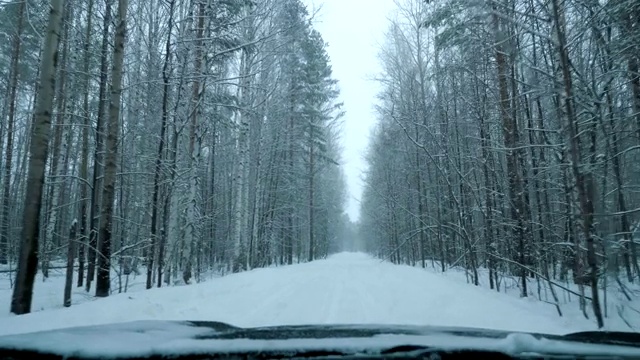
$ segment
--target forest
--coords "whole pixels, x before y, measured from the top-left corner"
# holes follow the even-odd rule
[[[638,296],[640,221],[640,8],[638,0],[395,0],[397,9],[389,18],[378,54],[382,72],[375,77],[382,88],[375,102],[376,125],[370,136],[359,222],[354,225],[344,211],[347,198],[341,132],[345,113],[325,41],[313,25],[315,14],[300,0],[22,0],[0,2],[0,270],[9,274],[13,288],[11,311],[16,314],[30,313],[36,273],[46,279],[54,268],[65,272],[64,307],[73,305],[72,289],[78,287],[97,297],[128,291],[121,278],[133,273],[144,277],[146,289],[200,282],[207,276],[316,260],[338,251],[359,249],[391,262],[446,271],[463,269],[469,282],[499,292],[512,285],[522,296],[550,302],[561,316],[564,296],[578,297],[580,312],[603,328],[606,319],[608,295],[630,300]]]
[[[383,70],[378,79],[383,87],[377,102],[378,125],[373,133],[367,157],[369,165],[361,208],[360,234],[369,251],[393,262],[448,269],[456,266],[466,269],[469,281],[478,286],[480,276],[488,271],[488,287],[498,291],[507,278],[517,279],[522,298],[540,293],[541,283],[550,285],[550,302],[558,305],[560,292],[576,290],[583,313],[603,327],[602,289],[613,286],[631,301],[628,285],[639,281],[638,248],[640,217],[640,2],[633,0],[592,1],[588,0],[447,0],[441,1],[397,0],[398,12],[391,18],[380,53]],[[537,279],[537,289],[531,287],[530,279]]]
[[[225,273],[322,258],[340,246],[338,239],[349,222],[343,210],[345,188],[341,165],[340,131],[343,112],[323,38],[312,26],[313,15],[300,0],[25,0],[0,3],[0,206],[0,271],[10,273],[14,289],[10,311],[18,315],[30,312],[35,275],[40,272],[46,280],[52,268],[65,269],[64,306],[71,306],[72,287],[82,287],[99,298],[127,290],[117,278],[135,272],[146,277],[146,288],[197,282],[208,272]]]

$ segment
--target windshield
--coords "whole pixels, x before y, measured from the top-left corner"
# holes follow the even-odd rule
[[[640,324],[638,243],[640,239],[640,4],[635,0],[598,1],[556,0],[49,0],[0,1],[0,335],[138,320],[217,321],[240,327],[288,325],[427,325],[557,334],[596,330],[638,332]]]

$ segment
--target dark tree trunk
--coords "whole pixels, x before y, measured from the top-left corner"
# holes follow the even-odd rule
[[[43,47],[38,96],[35,114],[35,121],[32,129],[30,147],[30,159],[28,168],[21,245],[16,280],[11,303],[11,312],[15,314],[24,314],[30,312],[33,292],[33,286],[37,269],[38,259],[38,244],[40,228],[40,219],[42,204],[42,193],[44,181],[52,114],[53,99],[55,88],[55,78],[61,21],[61,14],[64,2],[63,0],[52,0],[51,5],[46,36]]]
[[[92,281],[94,281],[96,260],[98,249],[98,229],[100,217],[99,213],[101,198],[101,174],[103,166],[103,129],[108,75],[107,74],[108,68],[109,28],[111,21],[111,6],[112,0],[105,0],[106,7],[103,22],[103,26],[101,56],[98,113],[95,134],[96,144],[94,156],[93,188],[91,202],[90,229],[88,252],[88,263],[86,283],[86,292],[90,291]]]
[[[67,261],[65,278],[64,295],[64,302],[63,300],[64,307],[70,307],[72,299],[71,298],[72,293],[73,275],[73,270],[75,254],[75,249],[77,225],[77,221],[74,219],[70,228],[67,250]]]
[[[89,66],[91,55],[90,48],[93,6],[94,0],[89,0],[87,14],[87,26],[84,39],[84,51],[83,69],[84,73],[83,86],[83,108],[82,112],[84,119],[82,133],[82,160],[80,171],[80,177],[84,180],[81,186],[80,225],[80,237],[78,245],[78,276],[77,287],[82,287],[84,283],[85,259],[85,249],[87,242],[88,214],[88,206],[90,204],[87,198],[89,193],[88,159],[89,147],[88,135],[90,123],[89,96],[90,79]]]
[[[153,191],[152,198],[151,237],[151,245],[147,257],[147,271],[146,288],[150,289],[152,286],[153,260],[155,255],[155,247],[158,242],[156,238],[159,208],[160,177],[163,158],[168,116],[169,76],[169,64],[171,57],[171,35],[173,23],[173,16],[175,0],[171,0],[169,4],[169,21],[164,63],[162,72],[163,82],[162,109],[162,120],[160,136],[155,166]],[[158,264],[158,280],[161,276],[162,265]],[[159,279],[158,288],[162,282]]]
[[[113,206],[115,195],[115,187],[117,160],[119,126],[120,108],[125,39],[126,31],[126,17],[128,0],[118,0],[118,13],[113,61],[111,96],[109,107],[109,123],[106,144],[106,150],[103,192],[101,210],[99,255],[98,262],[98,271],[96,285],[96,297],[107,297],[110,291],[111,247],[111,242],[113,227]]]

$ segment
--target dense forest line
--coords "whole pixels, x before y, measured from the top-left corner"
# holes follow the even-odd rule
[[[11,311],[15,313],[29,313],[35,272],[48,276],[51,264],[66,263],[65,307],[71,305],[71,286],[79,286],[102,297],[123,289],[112,285],[111,274],[146,273],[146,288],[198,281],[206,271],[228,272],[322,258],[340,246],[338,239],[348,221],[343,209],[345,187],[340,162],[340,122],[342,111],[323,39],[311,24],[312,15],[299,0],[25,0],[0,3],[0,147],[3,151],[0,160],[0,267],[10,272],[17,267]]]
[[[379,119],[367,156],[369,164],[361,210],[360,236],[365,239],[369,251],[395,262],[437,266],[442,272],[451,267],[464,267],[475,285],[486,269],[489,287],[499,291],[502,278],[517,277],[523,298],[540,291],[540,281],[549,285],[551,302],[558,304],[558,293],[576,285],[584,314],[595,318],[601,328],[603,324],[601,290],[608,282],[630,299],[624,285],[639,281],[638,246],[640,219],[640,2],[632,0],[593,1],[571,0],[449,0],[445,1],[397,0],[397,12],[389,26],[380,54],[383,68],[377,111]],[[533,278],[538,279],[538,289],[527,288]]]

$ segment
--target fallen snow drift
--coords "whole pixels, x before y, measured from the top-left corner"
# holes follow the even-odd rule
[[[202,320],[219,321],[242,327],[281,325],[325,324],[394,324],[475,327],[514,331],[521,331],[559,334],[583,330],[595,330],[595,324],[583,318],[559,318],[553,305],[528,299],[521,299],[478,287],[418,268],[390,264],[360,253],[341,253],[324,260],[284,267],[259,269],[214,279],[195,285],[171,287],[113,295],[108,298],[85,302],[68,308],[57,308],[14,317],[8,313],[9,302],[4,303],[6,310],[0,313],[0,335],[21,333],[75,326],[104,324],[140,320]],[[0,299],[10,299],[10,289],[0,290]]]

